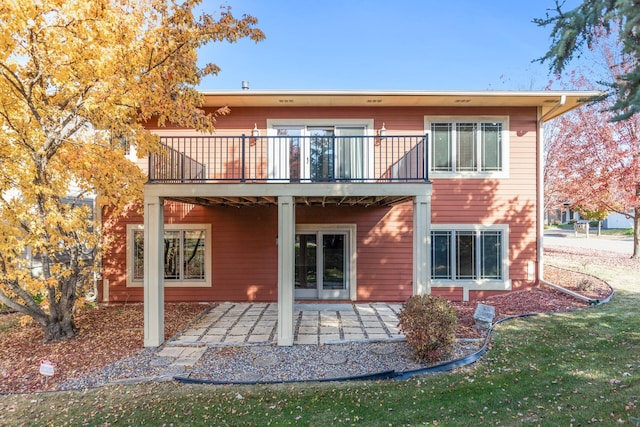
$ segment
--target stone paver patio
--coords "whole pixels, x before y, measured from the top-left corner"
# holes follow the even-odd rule
[[[179,374],[189,367],[195,365],[209,346],[252,346],[273,345],[277,344],[277,303],[222,303],[214,306],[194,321],[183,331],[167,342],[156,354],[155,360],[159,366],[166,366],[165,375],[161,375],[161,379],[170,380],[174,374]],[[374,341],[385,342],[400,341],[405,338],[399,331],[397,314],[401,309],[401,304],[374,303],[368,304],[296,304],[294,310],[294,345],[319,345],[352,342],[369,342]]]
[[[402,339],[398,326],[397,314],[401,304],[373,303],[371,304],[296,304],[294,311],[294,345],[319,345],[333,343],[356,341],[385,341]],[[224,346],[271,344],[277,343],[277,303],[223,303],[215,306],[191,324],[188,328],[168,342],[166,346],[185,345]]]

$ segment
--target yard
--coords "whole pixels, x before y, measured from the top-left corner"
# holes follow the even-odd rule
[[[638,398],[640,394],[638,348],[640,341],[638,311],[638,262],[613,253],[597,254],[583,250],[551,248],[547,262],[605,278],[615,286],[615,298],[606,305],[582,310],[524,318],[503,323],[494,333],[492,348],[480,362],[455,372],[421,377],[406,381],[358,383],[332,383],[317,385],[240,386],[235,387],[188,386],[171,383],[155,383],[113,386],[73,392],[0,395],[0,424],[87,424],[120,425],[161,424],[242,425],[324,424],[365,425],[461,425],[519,425],[523,424],[584,425],[593,423],[635,425],[635,417],[640,417]],[[100,363],[103,350],[94,342],[73,350],[90,356],[74,370],[80,371]],[[17,349],[6,353],[14,327],[0,326],[0,358],[6,371],[7,357],[25,353]],[[116,353],[113,331],[127,332],[111,324],[110,335],[100,335],[100,341],[112,344],[105,346]],[[576,276],[557,270],[557,280],[576,280]],[[5,381],[10,373],[0,371],[4,384],[17,380]],[[193,306],[184,306],[190,316],[194,316]],[[522,295],[519,309],[527,312]],[[31,364],[36,363],[39,355],[32,355]]]

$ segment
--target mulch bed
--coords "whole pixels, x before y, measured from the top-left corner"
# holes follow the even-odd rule
[[[27,392],[53,390],[68,379],[88,373],[100,367],[108,365],[135,353],[143,348],[143,304],[130,304],[125,306],[102,305],[76,313],[75,321],[79,330],[76,338],[58,342],[42,343],[43,331],[38,324],[33,323],[23,327],[19,325],[22,315],[17,313],[0,314],[0,393],[13,392]],[[169,338],[187,326],[189,322],[209,306],[195,303],[166,304],[165,317],[165,338]],[[44,377],[39,373],[41,359],[55,363],[55,374],[45,383]]]
[[[482,336],[482,331],[475,328],[473,316],[478,302],[493,306],[496,314],[495,320],[515,315],[534,313],[559,312],[572,310],[585,307],[588,303],[567,294],[545,285],[540,286],[526,290],[511,292],[503,295],[491,297],[484,300],[471,302],[454,302],[453,305],[458,313],[458,322],[457,337],[477,337]],[[545,269],[545,280],[549,282],[563,287],[591,299],[604,300],[611,292],[611,288],[603,281],[591,276],[547,265]],[[588,289],[585,289],[584,283],[588,283]]]

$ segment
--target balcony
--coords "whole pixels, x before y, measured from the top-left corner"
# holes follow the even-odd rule
[[[423,183],[428,182],[427,157],[427,135],[391,136],[241,136],[209,136],[161,137],[162,151],[149,157],[149,182],[170,184],[189,183],[393,183],[398,182]]]

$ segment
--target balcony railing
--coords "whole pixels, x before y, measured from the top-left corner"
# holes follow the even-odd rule
[[[149,181],[159,183],[268,182],[428,182],[427,159],[427,135],[399,136],[258,136],[238,136],[205,136],[161,137],[162,151],[149,157]]]

